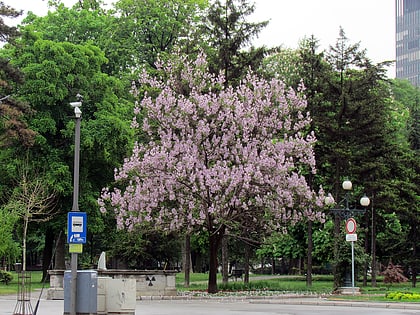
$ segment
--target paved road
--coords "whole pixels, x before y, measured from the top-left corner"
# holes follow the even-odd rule
[[[375,315],[420,315],[420,303],[416,304],[400,304],[353,302],[337,302],[314,298],[267,299],[249,299],[207,299],[175,300],[145,300],[137,301],[136,306],[136,314],[159,315],[260,315],[333,315],[339,314],[344,315],[364,314]],[[62,300],[47,300],[41,299],[37,315],[58,315],[63,314],[64,307]],[[0,296],[0,315],[9,315],[13,314],[17,299],[13,296]],[[31,303],[34,309],[36,302],[34,298]]]
[[[155,301],[145,301],[137,305],[136,314],[161,315],[233,315],[294,315],[351,315],[358,314],[381,315],[407,315],[420,314],[420,306],[418,310],[374,308],[368,307],[334,306],[332,305],[318,305],[286,304],[266,300],[257,302],[249,301]]]

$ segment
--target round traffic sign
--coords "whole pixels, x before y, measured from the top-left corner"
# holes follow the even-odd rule
[[[348,234],[352,234],[356,232],[356,228],[357,228],[356,222],[354,218],[349,218],[346,222],[346,231]]]

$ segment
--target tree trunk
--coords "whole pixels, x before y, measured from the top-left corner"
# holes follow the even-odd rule
[[[312,286],[312,253],[313,249],[312,230],[313,223],[310,219],[308,222],[308,243],[307,262],[307,267],[306,282],[307,286]]]
[[[190,235],[186,233],[185,240],[183,258],[184,262],[183,266],[185,278],[184,279],[184,287],[189,287],[190,283],[190,279],[191,259],[191,252]]]
[[[417,225],[415,221],[413,219],[411,228],[413,232],[412,234],[413,236],[413,241],[412,245],[413,249],[411,268],[412,274],[412,287],[415,288],[416,286],[418,269],[417,271],[418,256],[417,258],[418,230]]]
[[[249,244],[245,244],[245,249],[244,266],[244,283],[249,284],[249,269],[250,261],[250,248]]]
[[[59,235],[57,239],[56,240],[56,244],[57,248],[56,249],[54,261],[54,265],[53,269],[61,270],[65,270],[66,269],[65,262],[65,245],[66,241],[65,236],[66,238],[65,233],[59,233]]]
[[[272,259],[271,274],[274,275],[276,271],[276,261],[275,257],[272,257]],[[263,269],[263,265],[262,263],[262,267]]]
[[[229,255],[228,250],[228,239],[227,235],[223,235],[225,236],[222,239],[222,278],[223,284],[227,284],[228,282],[228,259]]]
[[[48,276],[48,271],[51,267],[51,262],[53,253],[54,235],[53,231],[49,226],[46,230],[45,237],[43,254],[42,269],[43,273],[42,277],[42,281],[46,280]]]
[[[377,284],[376,273],[377,269],[376,258],[376,232],[375,219],[375,215],[373,205],[373,197],[372,199],[372,204],[371,208],[372,214],[372,223],[371,230],[372,228],[371,234],[372,232],[371,239],[371,254],[372,258],[371,269],[371,286],[376,288]]]
[[[26,240],[28,224],[29,222],[28,213],[25,213],[24,218],[23,238],[22,253],[22,267],[23,277],[24,279],[26,268]]]
[[[337,289],[341,286],[341,276],[339,272],[339,244],[338,244],[340,232],[340,221],[337,215],[334,218],[334,262],[333,267],[334,281],[333,285],[335,291]]]
[[[417,257],[417,252],[416,248],[417,244],[415,242],[413,245],[413,255],[412,272],[412,287],[414,288],[416,287],[417,277],[417,267],[416,262],[418,261],[416,255]]]
[[[218,292],[217,283],[217,276],[218,258],[217,260],[218,251],[221,239],[223,235],[220,231],[219,233],[214,235],[210,234],[209,239],[209,246],[210,250],[209,257],[209,270],[208,289],[208,293],[216,293]]]
[[[367,259],[364,264],[363,277],[363,284],[362,284],[365,288],[367,285],[367,281],[368,275],[369,263]],[[369,252],[369,239],[367,235],[366,234],[365,241],[365,253],[368,254]],[[369,222],[369,221],[368,217],[367,220],[364,222]],[[367,233],[369,230],[367,227],[366,229]]]

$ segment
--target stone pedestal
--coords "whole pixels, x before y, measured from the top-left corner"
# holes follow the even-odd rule
[[[47,291],[47,299],[52,300],[63,300],[64,298],[64,271],[66,270],[48,270],[48,274],[50,275],[50,287]]]

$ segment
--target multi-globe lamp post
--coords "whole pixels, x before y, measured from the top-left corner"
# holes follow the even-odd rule
[[[352,264],[351,287],[352,293],[355,294],[355,288],[354,253],[354,242],[357,241],[356,226],[356,221],[353,217],[357,214],[361,214],[365,212],[365,209],[350,208],[350,192],[352,189],[352,182],[348,180],[344,180],[342,184],[342,188],[346,191],[344,198],[337,204],[339,207],[330,209],[331,213],[337,218],[341,220],[346,220],[346,241],[349,241],[351,244],[351,266]],[[328,206],[332,206],[336,204],[334,199],[331,194],[327,194],[329,195],[325,198],[325,204]],[[365,195],[360,199],[360,205],[363,207],[367,207],[370,203],[370,199]]]

